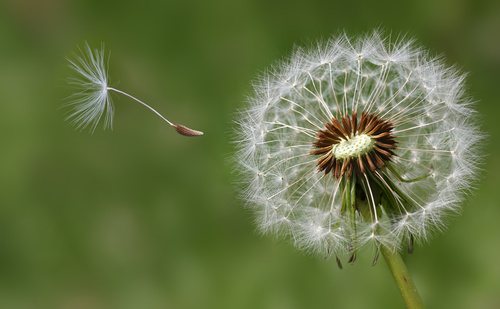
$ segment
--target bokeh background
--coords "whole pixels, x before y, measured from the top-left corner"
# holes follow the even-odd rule
[[[294,44],[308,43],[344,29],[353,36],[379,26],[393,33],[410,33],[436,54],[445,54],[449,65],[456,63],[468,73],[469,93],[476,99],[484,131],[489,132],[484,170],[474,195],[466,201],[462,215],[451,220],[448,230],[404,257],[428,308],[500,308],[500,124],[499,120],[500,24],[500,2],[476,0],[365,1],[271,1],[265,0],[164,1],[2,0],[0,10],[0,308],[58,308],[65,309],[132,308],[402,308],[404,304],[383,260],[372,268],[372,253],[360,254],[357,263],[339,270],[334,261],[299,253],[289,244],[256,234],[251,213],[236,200],[235,177],[228,162],[234,149],[231,140],[234,113],[251,91],[251,82],[268,66],[291,51]],[[182,138],[148,110],[126,98],[114,95],[116,106],[114,131],[77,132],[64,121],[63,99],[71,93],[65,81],[70,73],[65,59],[86,41],[95,48],[103,42],[111,53],[110,72],[112,84],[148,102],[171,120],[206,132],[204,138]]]

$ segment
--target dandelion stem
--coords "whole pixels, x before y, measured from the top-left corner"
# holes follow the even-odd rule
[[[124,95],[134,100],[143,105],[152,111],[160,117],[169,124],[174,127],[176,127],[176,125],[175,125],[164,117],[158,112],[154,109],[145,103],[131,95],[127,93],[117,89],[111,87],[107,87],[107,90],[111,90]]]
[[[415,285],[401,256],[397,251],[394,251],[381,244],[380,246],[380,250],[383,256],[386,261],[401,294],[406,304],[407,308],[411,309],[415,309],[424,308],[423,304],[420,297]]]
[[[400,292],[406,304],[407,308],[412,309],[422,309],[424,307],[416,287],[402,258],[398,251],[393,248],[388,247],[379,242],[377,246],[386,261]],[[367,199],[361,199],[356,195],[356,207],[365,220],[368,222],[372,221],[370,204]],[[388,203],[384,194],[380,194],[383,187],[381,187],[376,182],[369,188],[371,196],[375,192],[374,196],[381,197],[372,200],[374,212],[378,204],[379,205],[383,205]],[[384,233],[378,226],[375,232]],[[377,259],[377,254],[375,260]]]

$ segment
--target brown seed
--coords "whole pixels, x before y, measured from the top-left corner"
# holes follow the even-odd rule
[[[184,136],[192,137],[195,136],[200,136],[204,134],[203,132],[191,129],[185,126],[181,125],[175,125],[173,126],[178,133]]]

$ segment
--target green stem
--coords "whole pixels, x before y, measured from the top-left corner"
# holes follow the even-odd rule
[[[392,274],[395,280],[399,290],[406,304],[407,308],[414,309],[424,308],[423,304],[420,297],[415,285],[411,277],[401,256],[397,251],[393,251],[390,249],[380,244],[380,250],[387,263]]]
[[[381,253],[386,261],[391,272],[395,280],[399,290],[406,304],[407,308],[412,309],[422,309],[424,307],[415,285],[412,280],[404,262],[397,250],[392,250],[380,243],[378,245]],[[352,183],[347,182],[347,185],[350,189],[345,196],[353,209],[357,209],[366,222],[373,222],[372,211],[370,208],[370,203],[366,197],[364,198],[357,196],[355,191],[356,181],[350,182]],[[391,203],[387,200],[383,190],[383,186],[379,186],[379,182],[375,178],[374,185],[370,188],[372,197],[373,195],[373,212],[375,212],[375,208],[384,206]]]

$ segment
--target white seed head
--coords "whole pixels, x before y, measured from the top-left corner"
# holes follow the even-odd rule
[[[385,245],[398,250],[403,243],[426,240],[433,231],[444,229],[447,215],[457,212],[465,192],[469,191],[478,169],[482,136],[475,123],[475,113],[470,100],[464,95],[464,76],[455,69],[445,66],[440,59],[430,57],[426,51],[413,45],[413,41],[404,38],[392,43],[376,32],[354,39],[341,35],[307,49],[298,48],[288,59],[275,66],[256,83],[254,95],[249,99],[249,106],[241,110],[236,131],[237,152],[235,158],[244,183],[242,197],[255,212],[262,231],[289,237],[298,248],[324,255],[350,253],[367,244]]]

